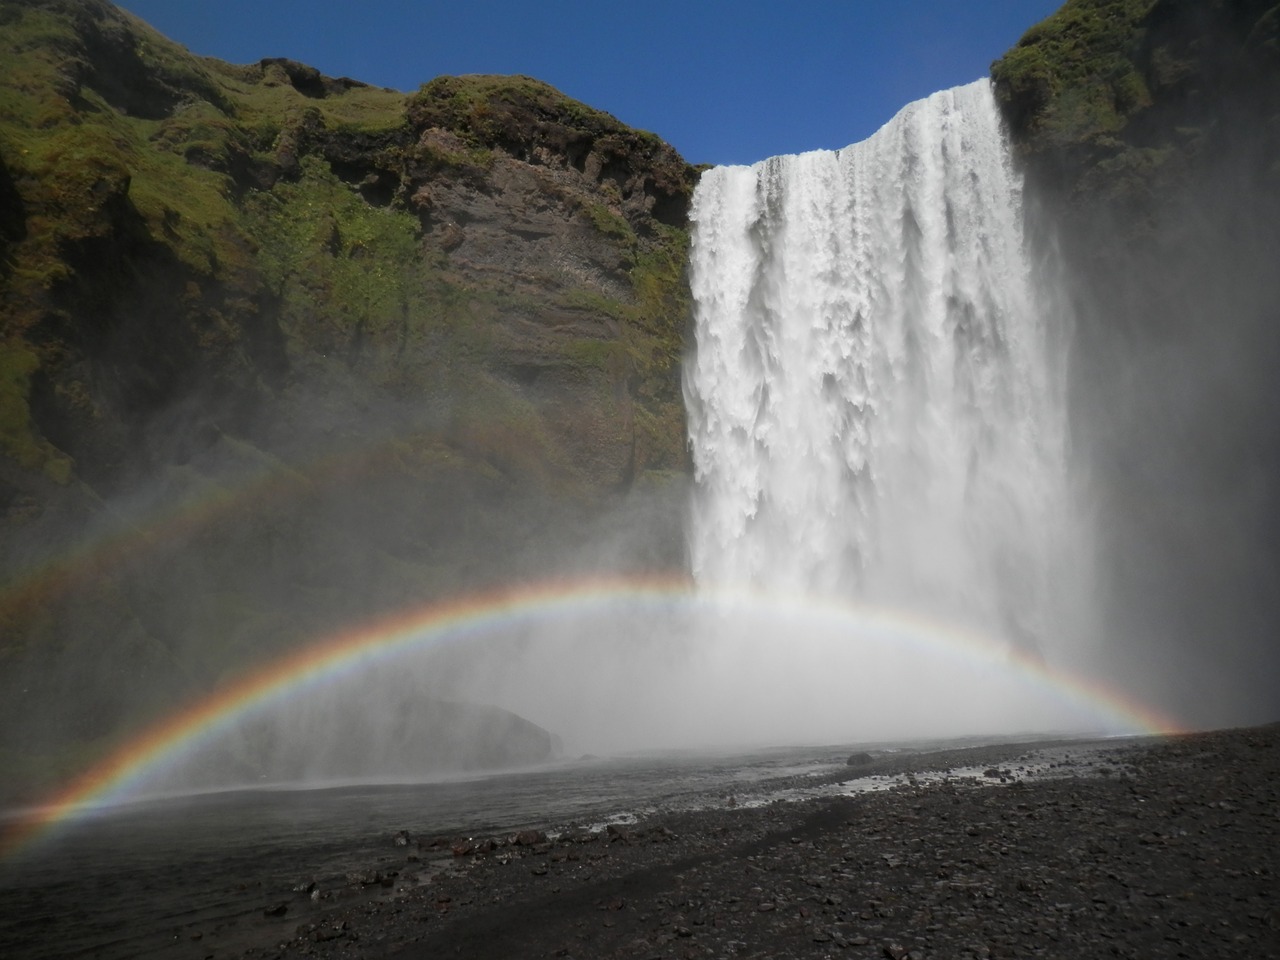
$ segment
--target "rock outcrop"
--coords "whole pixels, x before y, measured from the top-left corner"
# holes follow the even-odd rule
[[[148,782],[149,790],[177,792],[233,786],[354,780],[409,782],[450,773],[536,765],[556,759],[561,753],[560,739],[547,730],[509,711],[489,706],[441,699],[414,689],[408,673],[403,680],[364,690],[359,683],[339,684],[318,698],[289,698],[238,724],[203,750],[187,754]]]

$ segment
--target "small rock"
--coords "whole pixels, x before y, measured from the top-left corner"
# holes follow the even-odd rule
[[[348,926],[347,921],[342,921],[318,925],[311,934],[311,940],[318,942],[327,942],[341,938],[347,932]]]
[[[287,902],[281,902],[268,906],[263,909],[263,915],[266,917],[276,917],[283,916],[287,913],[288,907]]]

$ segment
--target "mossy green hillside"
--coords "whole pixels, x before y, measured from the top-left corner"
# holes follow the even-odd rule
[[[672,265],[682,254],[679,228],[637,237],[636,225],[619,210],[618,165],[626,147],[640,145],[648,158],[660,156],[661,142],[523,76],[440,78],[410,97],[345,80],[331,80],[302,65],[281,59],[243,68],[194,56],[105,3],[4,1],[0,93],[0,150],[24,197],[29,239],[16,250],[6,305],[6,329],[19,335],[44,318],[51,302],[74,314],[87,283],[77,283],[78,260],[92,259],[103,248],[161,244],[187,270],[188,300],[197,304],[214,286],[229,304],[279,304],[286,334],[317,339],[307,345],[320,354],[356,355],[374,344],[408,355],[414,341],[446,330],[453,345],[477,362],[484,360],[485,325],[501,308],[503,291],[452,276],[437,257],[420,249],[418,224],[401,202],[370,204],[356,182],[373,172],[398,185],[409,167],[436,175],[483,176],[493,163],[493,150],[564,149],[569,164],[585,164],[595,150],[602,199],[585,202],[588,220],[608,240],[626,248],[638,308],[611,312],[661,339],[652,352],[671,362],[679,356],[682,321],[660,318],[681,293],[659,294],[663,283],[680,288],[684,280]],[[691,172],[667,151],[648,175],[687,200],[692,184]],[[448,128],[469,144],[455,151],[414,137],[409,129]],[[202,322],[205,328],[236,323],[225,309]],[[361,170],[344,169],[353,144],[361,150]]]
[[[546,572],[549,555],[578,551],[594,515],[635,483],[686,468],[677,369],[688,319],[685,213],[696,173],[659,140],[525,77],[440,78],[409,95],[336,78],[284,58],[240,66],[195,56],[103,0],[0,0],[0,663],[0,778],[14,790],[83,761],[152,717],[297,643],[443,593]],[[554,213],[528,239],[519,231],[530,210],[504,207],[511,188]],[[489,234],[473,227],[472,201]]]
[[[30,231],[47,246],[25,266],[43,280],[53,279],[57,247],[61,240],[102,226],[101,201],[123,197],[115,181],[124,181],[129,201],[151,234],[172,240],[186,262],[204,273],[231,266],[240,256],[236,199],[245,186],[234,178],[255,164],[269,170],[280,135],[310,112],[326,126],[384,130],[403,125],[403,95],[360,85],[321,99],[306,96],[288,82],[273,82],[269,69],[233,67],[194,56],[105,3],[60,1],[43,4],[6,0],[0,6],[0,149],[45,229]]]

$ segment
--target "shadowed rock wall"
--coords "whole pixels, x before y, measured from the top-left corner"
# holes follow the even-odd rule
[[[1104,634],[1123,682],[1195,725],[1274,721],[1280,705],[1272,678],[1280,674],[1280,539],[1280,276],[1274,267],[1280,246],[1280,6],[1266,0],[1071,0],[992,67],[997,91],[1028,172],[1033,221],[1063,258],[1077,320],[1071,361],[1072,415],[1077,453],[1087,470],[1087,499],[1096,505],[1097,600]]]

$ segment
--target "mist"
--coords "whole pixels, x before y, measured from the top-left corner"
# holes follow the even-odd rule
[[[1006,644],[916,616],[800,598],[623,587],[608,591],[574,587],[498,616],[479,615],[462,625],[424,629],[411,641],[372,649],[314,679],[285,686],[261,703],[237,709],[230,725],[182,745],[132,787],[136,792],[159,793],[253,785],[407,782],[551,761],[568,762],[642,753],[743,751],[773,746],[898,744],[923,738],[1142,733],[1145,719],[1080,679],[1011,657]],[[465,709],[464,704],[484,704],[508,713]],[[535,742],[554,730],[553,741]]]
[[[1135,694],[1198,727],[1269,722],[1280,716],[1280,697],[1273,681],[1280,673],[1280,549],[1278,545],[1280,453],[1280,282],[1274,266],[1280,243],[1274,137],[1253,113],[1258,104],[1231,108],[1208,97],[1200,108],[1213,111],[1211,146],[1202,148],[1195,160],[1162,172],[1144,192],[1074,210],[1051,196],[1039,227],[1065,261],[1067,289],[1076,317],[1069,382],[1072,437],[1079,490],[1095,543],[1088,567],[1104,667]]]

